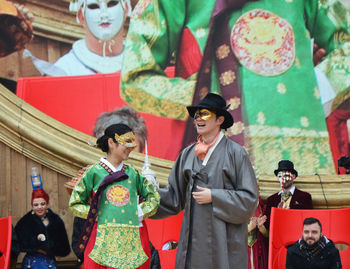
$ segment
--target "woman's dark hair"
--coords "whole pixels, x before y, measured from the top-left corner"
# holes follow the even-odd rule
[[[106,128],[104,135],[99,138],[96,143],[97,143],[97,147],[98,147],[104,152],[109,152],[108,139],[111,137],[116,144],[117,142],[115,139],[115,134],[122,135],[131,131],[132,131],[131,128],[124,124],[113,124]]]
[[[96,121],[95,126],[93,131],[93,135],[98,139],[99,137],[103,136],[105,129],[109,126],[113,124],[123,123],[130,127],[134,133],[140,139],[138,140],[140,151],[142,152],[145,146],[145,142],[147,139],[147,131],[144,119],[138,115],[138,113],[132,108],[128,106],[124,106],[124,107],[116,109],[110,112],[105,112],[99,115]],[[0,82],[1,84],[1,79]]]

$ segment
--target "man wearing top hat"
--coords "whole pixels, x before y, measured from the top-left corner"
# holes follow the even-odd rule
[[[298,172],[294,168],[294,163],[288,160],[281,160],[278,164],[278,169],[275,170],[274,173],[278,178],[282,189],[278,192],[268,197],[266,205],[266,213],[267,219],[266,224],[267,228],[269,227],[271,210],[272,207],[296,209],[312,209],[312,198],[310,194],[306,192],[300,190],[295,187],[294,182],[295,178],[298,176]]]
[[[177,214],[184,209],[184,213],[176,259],[176,268],[247,268],[248,264],[247,251],[247,223],[254,212],[257,204],[258,194],[257,183],[253,169],[246,151],[239,145],[231,140],[226,138],[222,130],[231,127],[233,123],[233,119],[223,98],[216,94],[208,93],[197,106],[188,106],[187,111],[194,120],[194,124],[198,134],[197,142],[185,148],[178,157],[169,176],[169,185],[159,190],[161,201],[156,217],[162,218]]]

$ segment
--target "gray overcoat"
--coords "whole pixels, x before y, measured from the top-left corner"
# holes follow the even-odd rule
[[[224,269],[228,268],[243,269],[248,268],[247,231],[247,225],[257,206],[258,196],[257,183],[254,172],[246,151],[240,146],[224,136],[214,150],[205,167],[202,162],[195,154],[193,145],[185,148],[177,159],[172,169],[169,179],[169,186],[159,190],[161,202],[156,218],[164,218],[178,213],[184,209],[184,214],[176,259],[176,269],[184,268],[199,269],[207,268]],[[196,190],[196,186],[211,188],[212,198],[212,203],[201,205],[194,200],[191,193]]]

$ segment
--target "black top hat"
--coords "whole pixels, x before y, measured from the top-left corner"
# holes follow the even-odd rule
[[[187,106],[187,108],[188,112],[191,117],[194,117],[195,112],[199,109],[205,109],[203,108],[213,111],[218,116],[224,116],[224,121],[221,126],[222,129],[226,129],[232,126],[234,121],[232,116],[227,110],[229,106],[226,106],[226,102],[225,101],[220,95],[212,93],[208,93],[200,102],[197,106]]]
[[[293,173],[296,177],[298,176],[298,172],[294,169],[294,163],[288,160],[280,160],[278,164],[278,169],[274,171],[274,173],[277,177],[278,172],[283,171],[289,171]]]

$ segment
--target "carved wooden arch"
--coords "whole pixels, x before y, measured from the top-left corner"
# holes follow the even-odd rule
[[[36,109],[19,98],[0,85],[0,141],[17,151],[37,162],[63,175],[70,177],[74,176],[79,169],[98,160],[101,155],[100,150],[89,145],[88,141],[95,142],[94,138],[69,127],[61,123]],[[313,175],[311,176],[301,176],[296,179],[295,183],[299,188],[312,194],[315,208],[326,208],[327,203],[329,208],[346,207],[350,207],[350,175]],[[157,174],[157,178],[162,186],[167,185],[167,179],[171,168],[174,162],[150,156],[150,161],[153,169]],[[274,175],[259,175],[260,194],[264,200],[279,189],[279,183]],[[145,159],[143,154],[133,152],[130,156],[128,162],[141,171]],[[321,177],[322,185],[320,182]]]

